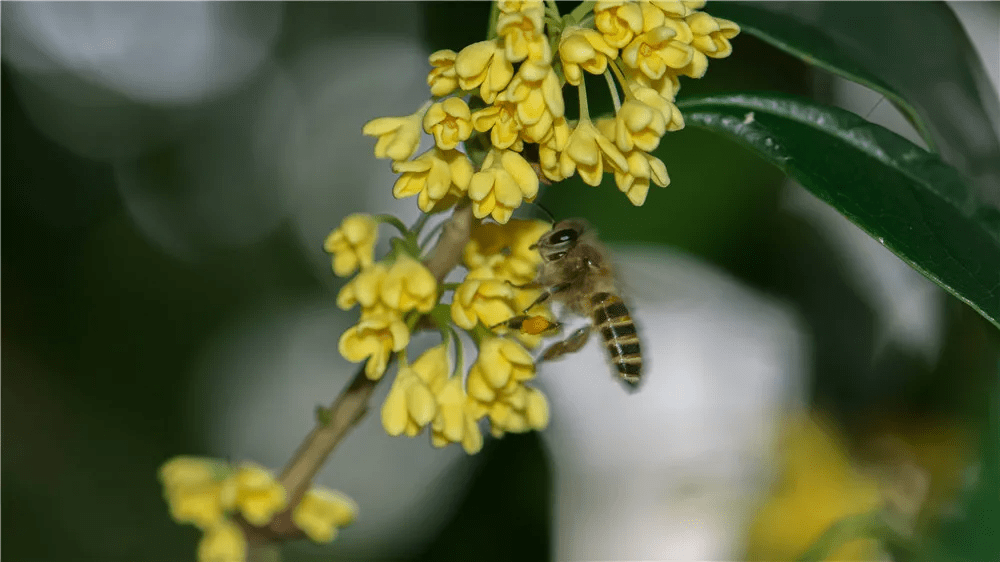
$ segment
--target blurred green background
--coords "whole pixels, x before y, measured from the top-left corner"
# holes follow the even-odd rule
[[[293,214],[281,216],[259,235],[223,245],[213,233],[193,226],[183,233],[182,252],[152,235],[142,219],[172,206],[183,225],[187,206],[200,204],[188,179],[202,172],[186,168],[192,149],[211,162],[214,148],[229,142],[222,128],[217,144],[199,148],[205,123],[239,121],[237,106],[269,86],[257,70],[226,90],[195,101],[158,101],[114,93],[84,73],[42,71],[9,59],[6,42],[2,67],[3,291],[3,553],[11,560],[192,560],[198,531],[170,521],[154,474],[163,461],[176,454],[219,454],[206,439],[207,417],[191,407],[200,358],[213,335],[242,315],[270,302],[334,298],[339,282],[322,269],[322,232],[305,245]],[[665,137],[657,154],[666,162],[673,184],[663,191],[654,187],[644,207],[635,210],[609,181],[597,190],[574,179],[548,189],[540,201],[558,217],[587,216],[609,242],[661,244],[707,262],[756,290],[788,303],[801,317],[810,339],[809,369],[804,382],[811,403],[832,414],[860,457],[873,434],[922,435],[957,426],[957,450],[975,460],[998,435],[986,422],[997,410],[997,332],[956,300],[940,295],[940,353],[923,354],[880,336],[878,310],[835,246],[840,242],[785,203],[789,188],[780,173],[741,148],[701,131],[688,129]],[[536,434],[489,439],[483,453],[461,461],[458,509],[440,515],[436,531],[407,560],[544,560],[553,554],[550,454]],[[296,68],[308,75],[354,72],[340,87],[349,89],[380,81],[362,64],[324,68],[322,56],[302,56],[332,38],[356,36],[360,41],[337,43],[364,61],[365,37],[387,42],[419,28],[425,54],[481,40],[488,13],[488,3],[433,3],[385,6],[347,3],[288,3],[261,10],[234,3],[230,10],[240,22],[277,18],[263,68]],[[733,57],[713,61],[704,80],[684,80],[680,95],[737,89],[790,91],[832,103],[830,79],[745,34],[735,39]],[[128,131],[155,140],[130,151],[123,130],[113,130],[124,147],[96,156],[74,147],[90,145],[86,118],[65,120],[74,141],[60,141],[59,115],[107,116],[117,112],[130,118]],[[971,560],[991,547],[982,531],[941,511],[930,518],[944,525],[944,544]],[[998,498],[948,472],[936,485],[964,490],[946,502],[958,513],[984,513]],[[122,187],[123,169],[138,169],[157,184],[140,213]],[[233,139],[234,151],[288,150],[280,125],[275,136]],[[325,222],[327,231],[362,204],[360,197],[330,192],[334,211]],[[338,146],[313,145],[283,162],[306,169]],[[330,559],[319,546],[290,551],[289,560]],[[7,4],[2,12],[5,35],[25,24]],[[279,193],[290,174],[275,173],[260,179]],[[361,119],[406,111],[401,107],[365,109]],[[358,127],[356,136],[335,141],[371,151]],[[994,456],[971,483],[988,483]],[[355,186],[356,191],[391,191],[386,184]],[[57,121],[44,134],[37,122],[47,116]],[[358,109],[340,106],[329,111],[349,113]],[[338,391],[340,382],[330,382],[329,397]],[[309,415],[312,401],[294,414]],[[415,18],[394,17],[397,8]],[[337,89],[313,94],[336,97]],[[362,551],[343,555],[369,559]],[[329,333],[332,349],[339,334]]]

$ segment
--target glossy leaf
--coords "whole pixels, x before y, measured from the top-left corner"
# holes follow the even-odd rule
[[[957,172],[937,157],[884,128],[870,123],[849,112],[788,95],[745,93],[685,99],[678,103],[688,125],[705,128],[724,135],[755,151],[837,210],[917,270],[965,302],[1000,328],[1000,237],[989,225],[976,221],[977,211],[968,207],[967,187]]]
[[[991,221],[1000,220],[995,209],[1000,203],[1000,142],[990,123],[1000,124],[1000,103],[980,60],[953,11],[944,2],[716,2],[707,9],[714,15],[736,21],[744,32],[755,36],[809,63],[880,92],[896,105],[913,124],[929,146],[960,171],[974,189],[968,191],[968,197],[977,197],[989,205],[980,208]]]

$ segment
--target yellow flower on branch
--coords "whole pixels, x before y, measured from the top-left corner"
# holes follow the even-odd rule
[[[436,147],[429,150],[414,160],[405,162],[397,162],[393,164],[393,171],[402,174],[394,184],[393,194],[397,199],[418,195],[418,207],[425,212],[430,212],[438,208],[444,208],[458,200],[466,191],[473,174],[473,167],[467,156],[457,150],[444,151]]]
[[[389,307],[400,312],[405,312],[416,309],[421,312],[429,312],[437,302],[437,284],[431,272],[420,262],[406,254],[401,254],[390,267],[386,275],[382,280],[380,289],[382,301]]]
[[[372,380],[378,380],[386,370],[390,354],[404,349],[409,342],[410,333],[406,326],[398,315],[383,313],[363,316],[360,322],[343,333],[338,343],[338,349],[341,355],[349,361],[357,363],[367,359],[365,370],[366,376]]]
[[[240,465],[233,476],[233,480],[236,488],[236,496],[235,503],[247,521],[253,525],[258,526],[266,525],[275,515],[287,506],[287,496],[283,487],[274,478],[273,474],[266,469],[254,463],[247,462]]]
[[[579,172],[582,180],[589,185],[596,186],[601,183],[604,172],[604,160],[607,159],[613,169],[625,169],[627,165],[626,161],[621,152],[610,139],[600,132],[588,118],[579,122],[577,126],[570,135],[565,149],[560,156],[560,173],[567,178],[573,175],[574,171]]]
[[[503,39],[507,59],[512,62],[519,62],[525,59],[551,61],[551,54],[546,37],[543,32],[544,18],[544,9],[542,3],[538,2],[523,2],[519,5],[509,4],[503,8],[497,22],[497,32],[499,37]]]
[[[408,160],[416,153],[421,137],[421,126],[424,113],[430,104],[428,104],[409,116],[401,117],[384,117],[371,120],[364,125],[362,131],[364,135],[377,137],[374,153],[376,158],[389,158],[396,162]]]
[[[635,98],[630,98],[623,103],[618,112],[615,119],[615,141],[618,148],[625,152],[631,151],[634,147],[645,151],[653,151],[658,145],[661,138],[666,131],[666,124],[660,111]]]
[[[729,40],[739,34],[740,28],[736,23],[720,18],[715,18],[704,12],[696,12],[684,18],[693,33],[691,44],[694,49],[692,61],[681,71],[686,75],[693,78],[701,78],[707,70],[708,62],[706,57],[723,58],[730,56],[732,49]]]
[[[611,46],[619,49],[625,47],[635,36],[643,32],[643,24],[642,9],[637,3],[627,0],[598,1],[594,8],[594,21],[596,29],[602,33],[606,42]]]
[[[349,525],[355,520],[358,510],[358,506],[351,498],[340,492],[317,487],[307,491],[292,513],[292,522],[300,529],[315,543],[329,543],[336,537],[339,528]]]
[[[239,527],[230,521],[224,521],[207,529],[198,546],[197,554],[198,562],[245,562],[247,554],[247,545],[243,533]]]
[[[443,49],[432,53],[429,57],[429,61],[433,68],[427,76],[427,83],[433,96],[439,97],[447,95],[453,92],[458,86],[458,79],[455,67],[456,53],[449,49]]]
[[[333,269],[335,274],[342,277],[349,275],[358,269],[370,266],[373,262],[374,249],[377,239],[377,223],[370,215],[357,213],[347,216],[342,222],[340,226],[329,234],[324,243],[324,250],[333,255]]]
[[[652,88],[638,84],[630,84],[630,89],[635,99],[652,108],[659,112],[662,116],[665,124],[666,131],[674,131],[682,129],[684,125],[683,117],[680,111],[673,102],[672,99],[664,96]]]
[[[473,125],[477,131],[482,132],[490,131],[490,138],[491,144],[494,148],[503,149],[511,148],[519,139],[518,134],[521,129],[521,125],[517,118],[517,104],[502,100],[498,98],[494,104],[479,110],[472,114]]]
[[[533,201],[537,195],[539,183],[538,177],[531,165],[518,153],[508,150],[492,149],[483,161],[482,169],[474,174],[469,184],[468,194],[473,203],[473,215],[480,219],[490,214],[498,223],[506,223],[512,215],[513,211],[521,205],[523,201]]]
[[[666,187],[670,182],[665,165],[661,160],[638,149],[625,154],[628,164],[627,169],[614,171],[616,184],[635,206],[640,206],[644,203],[651,182],[661,187]]]
[[[526,127],[534,124],[541,120],[547,111],[553,119],[563,117],[565,110],[564,99],[558,77],[548,63],[529,60],[522,64],[504,92],[505,100],[517,104],[519,121]]]
[[[548,404],[544,396],[536,389],[524,386],[524,382],[533,379],[535,374],[534,365],[531,357],[524,348],[512,340],[504,338],[486,338],[481,342],[479,356],[470,370],[467,380],[468,395],[472,398],[471,407],[475,419],[488,414],[491,425],[491,432],[497,437],[506,432],[520,432],[543,429],[547,426],[549,415]]]
[[[236,492],[233,483],[227,476],[229,467],[215,459],[182,456],[171,459],[160,470],[160,478],[164,486],[164,494],[168,504],[172,518],[179,523],[190,523],[204,529],[219,524],[224,518],[225,512],[234,506]]]
[[[600,33],[592,29],[578,28],[571,28],[564,31],[559,46],[559,52],[566,81],[573,85],[579,85],[583,79],[583,71],[598,75],[604,73],[609,61],[617,58],[618,50],[608,44]]]
[[[480,97],[487,103],[492,103],[500,91],[507,87],[513,76],[513,68],[511,61],[507,59],[504,47],[500,40],[487,40],[470,45],[461,50],[456,57],[454,66],[460,88],[464,90],[470,90],[480,87]]]
[[[388,267],[382,263],[376,263],[364,269],[353,279],[343,286],[337,296],[337,306],[346,311],[359,303],[363,310],[363,315],[380,314],[386,314],[395,312],[381,300],[381,290],[383,281],[388,273]]]
[[[412,437],[417,435],[429,423],[433,420],[438,407],[433,390],[443,385],[451,370],[446,345],[441,344],[426,351],[415,361],[408,366],[400,368],[392,387],[383,405],[381,414],[383,426],[389,435],[396,436],[403,434]]]
[[[448,151],[457,147],[459,143],[468,139],[472,132],[471,112],[466,102],[459,98],[452,97],[433,104],[424,115],[423,126],[425,131],[434,136],[437,147],[442,150]]]
[[[483,437],[474,414],[475,408],[463,388],[461,377],[456,376],[448,379],[439,389],[436,395],[438,406],[436,414],[432,422],[431,442],[434,447],[443,447],[452,443],[461,443],[467,454],[476,454],[483,447]]]
[[[660,26],[638,36],[626,47],[621,52],[622,61],[629,67],[640,71],[651,80],[661,79],[669,69],[681,69],[691,62],[694,51],[690,46],[677,39],[676,31],[666,26]]]
[[[492,269],[484,267],[469,272],[465,279],[455,291],[451,307],[451,318],[456,325],[470,331],[480,322],[488,327],[507,320],[515,315],[513,304],[515,295],[513,286],[505,280],[494,277]]]
[[[551,226],[546,221],[513,219],[505,225],[494,223],[481,223],[474,226],[469,241],[463,250],[463,263],[471,271],[486,266],[492,274],[484,274],[483,278],[493,277],[506,280],[518,285],[529,283],[534,279],[541,258],[536,249],[531,248],[541,235],[549,230]]]

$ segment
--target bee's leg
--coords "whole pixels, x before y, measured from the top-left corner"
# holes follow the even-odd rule
[[[589,338],[592,330],[592,324],[581,328],[565,339],[555,343],[548,347],[542,355],[540,361],[546,361],[555,359],[567,353],[571,353],[577,351],[582,348]]]
[[[560,283],[547,288],[529,305],[522,311],[525,313],[535,306],[549,299],[552,295],[566,290],[570,288],[572,284],[571,282],[563,282],[565,283]]]
[[[509,319],[489,327],[492,330],[502,326],[510,330],[519,331],[523,333],[534,335],[551,335],[561,330],[562,324],[558,322],[552,322],[542,316],[538,316],[522,314]]]

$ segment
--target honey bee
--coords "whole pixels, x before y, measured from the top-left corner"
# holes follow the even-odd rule
[[[551,298],[564,304],[567,310],[592,319],[592,323],[576,331],[564,340],[554,343],[543,352],[542,361],[551,360],[580,349],[584,346],[593,330],[599,331],[621,380],[634,388],[640,381],[642,362],[639,339],[636,328],[627,308],[618,294],[615,279],[604,249],[587,223],[579,218],[559,221],[531,247],[538,249],[542,262],[536,280],[532,285],[543,289],[542,294],[518,316],[497,325],[534,334],[554,332],[560,327],[560,323],[552,323],[526,313],[531,308]]]

